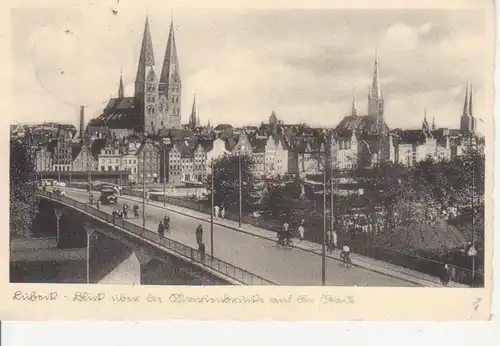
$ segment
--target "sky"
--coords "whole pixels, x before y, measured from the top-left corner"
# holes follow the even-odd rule
[[[351,111],[352,99],[356,97],[360,115],[367,113],[367,95],[371,86],[374,57],[378,55],[381,87],[385,101],[385,119],[390,128],[420,128],[426,110],[429,123],[434,116],[437,127],[459,128],[466,80],[474,85],[474,114],[480,119],[488,108],[485,97],[486,83],[483,52],[488,43],[485,38],[484,13],[479,10],[338,10],[279,10],[191,9],[167,10],[119,8],[116,15],[108,8],[88,8],[81,9],[16,9],[11,12],[13,80],[13,94],[16,99],[16,123],[51,121],[78,124],[79,105],[86,105],[86,121],[99,115],[110,96],[116,97],[121,69],[123,74],[126,96],[132,96],[140,46],[146,14],[149,18],[158,75],[161,69],[171,20],[173,15],[182,84],[182,122],[187,124],[195,93],[198,113],[202,123],[242,125],[266,123],[272,111],[285,123],[305,123],[315,126],[333,127]]]

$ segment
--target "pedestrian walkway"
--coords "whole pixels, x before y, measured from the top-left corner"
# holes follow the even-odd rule
[[[398,266],[393,264],[357,254],[352,253],[351,257],[353,265],[381,274],[400,279],[415,284],[422,286],[441,287],[439,278],[413,270]],[[228,219],[214,218],[214,224],[220,226],[272,241],[276,241],[276,232],[246,224],[242,224],[240,229],[239,223]],[[210,215],[191,209],[170,204],[164,206],[163,202],[149,201],[145,203],[147,204],[190,217],[205,221],[210,221]],[[304,240],[294,242],[294,247],[298,249],[319,255],[322,255],[322,245],[314,242]],[[136,202],[142,202],[141,198],[121,195],[121,198]],[[327,254],[327,257],[335,260],[339,260],[339,249],[331,254]],[[448,287],[468,287],[468,286],[452,282]]]

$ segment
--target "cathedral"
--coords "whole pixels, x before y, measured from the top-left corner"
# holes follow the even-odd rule
[[[165,53],[161,70],[156,68],[154,52],[148,18],[146,18],[137,70],[135,81],[135,88],[133,97],[125,97],[122,77],[120,76],[118,91],[118,97],[110,99],[100,116],[91,120],[88,126],[88,132],[98,132],[105,129],[118,137],[124,137],[136,133],[156,134],[162,129],[175,128],[181,128],[181,94],[182,86],[176,46],[173,20],[172,20]]]
[[[344,118],[332,132],[331,141],[331,149],[332,157],[337,169],[352,169],[359,166],[365,167],[384,162],[393,161],[393,147],[389,129],[384,119],[384,98],[380,87],[379,78],[379,73],[378,58],[375,56],[372,85],[367,97],[368,105],[368,115],[359,115],[358,112],[356,98],[354,97],[352,106],[351,115]]]

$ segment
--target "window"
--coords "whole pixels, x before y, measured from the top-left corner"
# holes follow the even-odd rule
[[[105,166],[101,166],[101,171],[105,171]]]

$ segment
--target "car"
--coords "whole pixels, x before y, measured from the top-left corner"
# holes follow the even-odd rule
[[[101,194],[99,198],[99,201],[103,204],[117,204],[117,201],[118,199],[116,195],[116,191],[114,189],[106,188],[102,188],[100,192],[101,192]]]
[[[55,181],[54,184],[54,186],[65,187],[66,187],[66,183],[62,182],[59,182]]]
[[[65,196],[65,191],[58,187],[57,187],[53,189],[53,193],[59,196]]]

